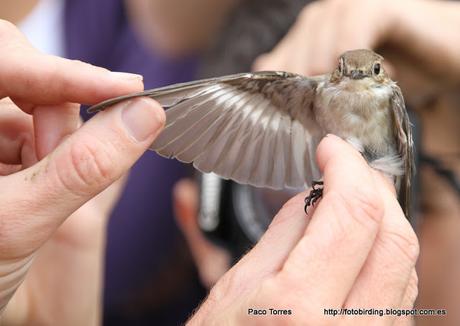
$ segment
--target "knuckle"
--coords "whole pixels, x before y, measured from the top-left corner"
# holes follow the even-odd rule
[[[391,232],[388,234],[387,241],[394,247],[396,247],[396,251],[400,253],[403,257],[414,264],[417,260],[419,255],[420,250],[418,240],[414,232],[411,228],[410,231],[402,232],[401,231],[395,232]]]
[[[41,71],[41,75],[46,76],[50,80],[59,81],[53,84],[48,84],[47,87],[42,89],[44,94],[42,96],[46,97],[52,96],[49,94],[60,94],[56,91],[60,88],[66,89],[69,86],[65,84],[65,79],[62,78],[63,73],[61,72],[57,61],[46,55],[40,57]],[[42,76],[32,77],[31,83],[37,83],[39,86],[39,80],[37,79]]]
[[[58,179],[67,191],[80,195],[85,195],[89,193],[97,192],[109,184],[115,178],[113,166],[113,160],[106,146],[100,144],[98,140],[91,139],[90,141],[83,141],[73,142],[70,146],[60,166],[57,167]]]
[[[343,211],[353,219],[357,223],[367,228],[374,228],[379,224],[384,214],[383,202],[379,195],[373,190],[359,188],[355,188],[348,194],[344,194],[333,191],[328,192],[324,197],[334,197],[330,200],[342,211]]]
[[[65,89],[72,88],[72,79],[67,76],[68,75],[62,72],[68,70],[71,66],[65,64],[68,62],[67,59],[61,58],[55,58],[47,56],[49,67],[47,67],[51,80],[55,80],[59,82],[55,89]],[[72,64],[79,60],[69,60]],[[79,69],[74,69],[80,71],[82,67]]]
[[[214,301],[218,302],[222,302],[222,300],[238,293],[239,293],[244,284],[243,276],[236,270],[231,270],[225,274],[211,290],[210,293],[209,298]]]
[[[208,298],[209,301],[214,302],[221,302],[225,296],[227,292],[229,287],[228,284],[228,278],[227,274],[218,281],[218,282],[210,291]]]
[[[363,216],[366,220],[371,219],[379,223],[382,217],[384,212],[383,201],[377,193],[373,191],[367,191],[357,190],[351,198],[351,201],[347,202],[350,204],[350,208],[355,212],[354,216]]]
[[[81,72],[86,70],[90,67],[94,67],[94,70],[99,70],[103,71],[107,70],[103,68],[98,68],[82,61],[78,60],[73,60],[45,55],[43,58],[43,70],[45,75],[51,80],[56,81],[53,85],[49,85],[49,90],[45,89],[48,93],[57,94],[66,94],[61,91],[74,88],[75,80],[69,77],[69,71]],[[61,96],[63,101],[69,100],[62,95]],[[89,90],[89,92],[93,92],[95,91]],[[89,95],[94,95],[91,93],[89,93]]]
[[[104,146],[98,146],[94,143],[88,143],[82,142],[80,143],[75,143],[75,145],[71,147],[71,155],[72,165],[82,181],[88,185],[97,184],[106,184],[109,179],[110,181],[112,174],[112,161],[110,156]]]

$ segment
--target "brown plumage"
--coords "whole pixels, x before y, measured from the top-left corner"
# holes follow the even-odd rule
[[[383,68],[381,56],[369,50],[353,50],[340,55],[338,67],[330,74],[313,77],[307,77],[285,72],[262,72],[238,74],[174,85],[108,100],[90,108],[90,112],[98,111],[121,101],[140,96],[152,97],[165,107],[167,120],[165,129],[150,147],[163,156],[176,158],[181,161],[191,163],[202,172],[213,172],[225,178],[254,186],[280,189],[285,187],[302,188],[310,185],[321,177],[314,158],[317,144],[328,133],[333,133],[350,142],[366,159],[371,166],[394,179],[405,214],[409,216],[409,198],[412,174],[414,169],[412,133],[402,94],[399,88],[386,74]]]

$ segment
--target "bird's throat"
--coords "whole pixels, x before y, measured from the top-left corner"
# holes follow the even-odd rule
[[[325,83],[318,85],[317,94],[315,102],[316,116],[318,124],[328,133],[333,133],[345,139],[356,139],[365,147],[369,142],[378,146],[379,142],[383,146],[391,137],[391,130],[390,126],[391,118],[389,108],[390,98],[392,93],[391,86],[367,81],[368,77],[362,80],[349,80],[338,83]]]

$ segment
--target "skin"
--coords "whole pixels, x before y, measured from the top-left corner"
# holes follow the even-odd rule
[[[137,91],[143,86],[137,76],[116,74],[81,63],[43,55],[33,49],[10,23],[0,22],[4,58],[0,66],[0,91],[14,100],[18,106],[6,101],[0,121],[8,121],[8,129],[2,129],[2,162],[18,170],[0,178],[1,189],[9,189],[1,199],[2,238],[0,244],[0,263],[3,272],[11,267],[11,260],[22,261],[34,254],[35,260],[22,286],[15,295],[2,316],[4,324],[96,324],[98,320],[98,296],[100,289],[101,245],[103,224],[92,216],[83,220],[68,216],[122,175],[152,142],[164,123],[164,113],[153,101],[143,99],[116,106],[100,114],[78,129],[78,111],[75,102],[92,103],[127,92]],[[318,148],[318,160],[327,184],[324,198],[308,222],[302,209],[304,193],[292,200],[278,215],[262,241],[216,285],[210,296],[191,322],[209,321],[218,323],[249,318],[238,309],[246,309],[247,303],[264,304],[264,300],[281,299],[275,292],[292,290],[303,284],[299,291],[306,299],[299,302],[298,297],[285,297],[286,303],[273,301],[269,304],[282,305],[292,304],[292,309],[299,312],[294,320],[324,321],[319,304],[335,306],[347,305],[411,307],[416,295],[414,266],[418,251],[417,240],[397,203],[392,185],[371,169],[353,148],[334,136],[328,136]],[[364,294],[379,290],[384,285],[389,294],[375,302]],[[4,281],[15,274],[17,269],[1,275],[0,284],[10,286]],[[382,275],[382,263],[387,267]]]
[[[386,58],[387,67],[393,80],[398,80],[405,92],[406,101],[420,101],[443,89],[457,85],[460,80],[460,45],[456,32],[460,27],[460,3],[453,1],[407,0],[403,1],[393,0],[386,1],[376,0],[327,0],[314,2],[303,9],[294,25],[286,36],[272,51],[260,56],[254,64],[254,70],[265,70],[270,69],[291,71],[309,76],[327,72],[336,65],[336,58],[344,51],[358,48],[381,49],[380,53]],[[316,27],[320,24],[321,28]]]
[[[396,200],[394,189],[385,177],[369,167],[361,155],[348,144],[336,136],[329,135],[320,143],[317,153],[317,159],[325,181],[324,196],[309,218],[305,217],[302,204],[306,193],[301,193],[286,203],[276,216],[265,234],[255,247],[223,276],[211,290],[209,297],[190,321],[188,325],[201,325],[242,324],[246,325],[273,324],[358,324],[407,325],[411,323],[409,318],[362,316],[332,317],[323,315],[323,308],[358,307],[409,309],[413,306],[417,293],[417,278],[414,266],[418,255],[418,246],[416,236],[405,218]],[[269,309],[291,309],[292,316],[253,316],[247,314],[248,308]]]
[[[327,0],[316,2],[304,8],[294,26],[284,39],[270,52],[259,57],[253,66],[259,70],[281,69],[308,75],[320,73],[335,66],[334,57],[346,48],[365,48],[376,49],[385,57],[386,69],[401,88],[408,106],[419,114],[422,132],[422,151],[441,160],[442,164],[456,174],[458,180],[460,169],[458,154],[460,136],[458,126],[460,115],[459,111],[458,86],[460,82],[460,44],[457,31],[460,27],[460,3],[456,1],[407,0],[403,1],[355,0]],[[419,268],[420,278],[420,295],[417,301],[418,307],[442,307],[448,309],[449,314],[435,322],[451,325],[460,323],[460,314],[457,308],[460,297],[460,283],[457,276],[460,272],[460,252],[458,244],[460,225],[459,215],[460,203],[457,193],[429,167],[422,166],[417,169],[420,180],[420,191],[419,195],[421,214],[418,232],[422,246]],[[419,325],[429,325],[434,321],[430,318],[421,317],[416,319]]]
[[[254,70],[285,70],[311,76],[331,71],[337,64],[336,57],[347,49],[362,48],[377,49],[385,58],[385,69],[403,90],[406,101],[412,109],[419,110],[423,131],[422,146],[427,153],[445,158],[442,163],[458,174],[460,167],[457,157],[459,145],[458,126],[458,96],[446,94],[460,82],[460,45],[457,32],[460,27],[460,3],[453,1],[388,0],[322,0],[307,6],[302,10],[295,24],[283,40],[271,51],[259,57],[254,64]],[[422,258],[418,264],[421,284],[418,307],[440,307],[448,309],[449,314],[435,321],[447,325],[458,324],[460,319],[457,307],[459,299],[460,285],[458,281],[460,254],[459,248],[460,230],[459,214],[460,206],[457,194],[450,189],[447,183],[426,166],[417,170],[421,180],[421,202],[423,214],[418,230],[422,248]],[[433,318],[417,318],[417,324],[433,324]],[[206,261],[206,252],[200,251],[201,261]],[[178,185],[178,189],[185,192],[192,189]],[[178,215],[179,225],[183,224],[183,217]],[[209,283],[218,281],[216,276]],[[183,227],[185,233],[191,231]],[[179,195],[176,200],[182,201]],[[434,106],[433,99],[437,102]]]
[[[373,70],[375,65],[382,65],[383,58],[369,50],[359,52],[349,52],[342,55],[338,66],[333,72],[329,81],[323,83],[318,86],[318,94],[315,101],[315,107],[317,108],[316,119],[322,128],[345,139],[355,139],[355,143],[364,150],[364,155],[375,154],[379,159],[395,155],[395,144],[393,131],[389,124],[391,118],[389,106],[390,100],[393,95],[393,83],[387,76],[383,68],[379,68],[376,74]],[[402,171],[392,171],[391,175],[397,175]]]
[[[100,321],[100,303],[103,255],[106,224],[110,209],[119,191],[117,187],[101,192],[125,174],[131,166],[147,148],[161,129],[165,119],[163,110],[152,100],[143,99],[115,107],[80,127],[78,103],[95,103],[110,97],[143,89],[142,78],[136,75],[115,73],[80,62],[44,55],[35,50],[11,23],[0,20],[0,49],[3,55],[0,64],[0,95],[5,98],[0,102],[0,188],[9,190],[1,193],[0,230],[2,236],[0,242],[0,305],[4,308],[10,298],[5,293],[15,293],[2,315],[2,325],[97,325]],[[33,265],[27,264],[33,256]]]

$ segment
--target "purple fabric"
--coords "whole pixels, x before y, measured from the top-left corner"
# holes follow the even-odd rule
[[[184,166],[176,161],[162,158],[152,152],[146,152],[133,168],[124,192],[112,215],[109,226],[106,260],[105,291],[104,300],[105,324],[116,325],[115,318],[120,324],[135,321],[124,319],[122,310],[132,302],[136,302],[136,293],[151,284],[155,284],[155,277],[171,260],[172,251],[182,240],[172,215],[171,188],[178,179],[188,174]],[[143,74],[146,89],[193,79],[196,68],[196,58],[184,58],[173,60],[153,54],[142,45],[128,25],[122,0],[67,0],[65,14],[66,49],[68,57],[92,63],[116,71],[126,71]],[[161,321],[162,324],[176,324],[182,321],[202,296],[202,292],[196,284],[187,289],[183,289],[181,303],[182,313],[177,313],[174,300],[162,310],[174,311],[168,318],[158,310],[159,317],[154,314],[142,319],[143,311],[137,311],[136,324],[148,323]],[[185,302],[183,298],[189,296],[190,305]],[[190,282],[198,283],[195,274]],[[87,118],[86,112],[82,111],[82,115]]]

